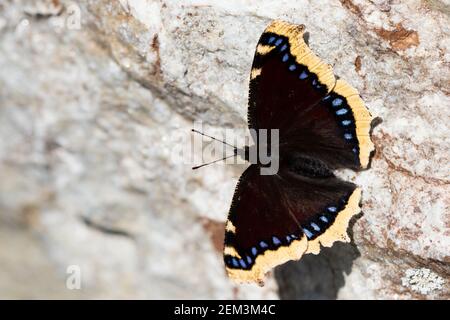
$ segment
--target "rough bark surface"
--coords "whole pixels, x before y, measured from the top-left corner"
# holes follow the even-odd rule
[[[450,129],[450,2],[442,0],[412,1],[313,0],[289,1],[148,0],[10,1],[0,3],[0,298],[330,298],[450,299],[450,209]],[[233,285],[226,277],[221,254],[223,226],[241,166],[214,165],[195,172],[172,157],[174,132],[188,132],[196,119],[217,128],[243,128],[246,123],[248,79],[256,41],[269,20],[279,18],[306,25],[310,46],[322,59],[334,65],[335,72],[358,89],[373,114],[383,120],[372,132],[377,151],[370,170],[359,173],[344,171],[339,174],[363,187],[363,213],[351,223],[352,244],[342,244],[277,268],[265,287]],[[66,289],[67,267],[78,265],[82,275],[81,290]]]

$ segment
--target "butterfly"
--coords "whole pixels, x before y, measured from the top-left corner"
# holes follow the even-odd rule
[[[248,115],[248,125],[250,129],[279,129],[279,171],[273,175],[261,175],[259,163],[251,164],[241,176],[236,187],[225,228],[224,261],[228,276],[238,282],[255,282],[262,285],[265,274],[274,267],[290,260],[298,260],[306,253],[319,254],[321,246],[331,247],[335,241],[350,242],[347,230],[350,219],[360,212],[361,189],[354,184],[340,179],[333,174],[333,170],[343,168],[357,170],[367,168],[374,148],[370,135],[372,117],[363,102],[357,90],[343,80],[336,78],[331,67],[314,54],[304,40],[305,26],[276,20],[270,23],[261,36],[257,45],[250,76]]]

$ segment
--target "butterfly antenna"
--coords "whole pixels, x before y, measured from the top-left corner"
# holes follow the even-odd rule
[[[204,132],[197,131],[199,130],[191,129],[191,131],[199,134],[203,136],[205,136],[216,141],[218,141],[226,145],[230,146],[235,149],[238,149],[233,145],[232,145],[224,141],[220,140],[216,138],[203,133]]]
[[[235,149],[235,153],[232,155],[221,158],[223,159],[218,159],[211,162],[207,163],[197,166],[192,167],[192,170],[195,170],[204,166],[208,165],[221,161],[225,160],[231,157],[235,157],[237,155],[237,151],[236,150],[238,149]]]

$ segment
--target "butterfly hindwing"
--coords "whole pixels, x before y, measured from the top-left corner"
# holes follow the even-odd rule
[[[288,158],[284,159],[277,175],[280,182],[280,187],[283,191],[285,201],[300,225],[308,240],[308,248],[306,253],[319,253],[320,246],[331,247],[334,242],[339,241],[346,242],[350,241],[347,233],[347,229],[350,219],[361,211],[359,205],[362,191],[352,183],[344,181],[336,177],[332,172],[322,168],[324,164],[319,160],[306,157],[299,153],[295,153]]]
[[[331,67],[313,54],[303,39],[304,26],[292,24],[282,21],[274,21],[264,31],[257,46],[251,73],[248,116],[250,129],[280,129],[280,151],[283,146],[285,151],[295,150],[304,152],[325,162],[332,168],[348,168],[357,169],[367,167],[373,145],[369,136],[371,116],[355,89],[343,80],[336,80]]]
[[[261,175],[258,166],[252,165],[244,172],[236,189],[229,215],[226,230],[224,256],[227,271],[230,277],[239,282],[261,282],[266,272],[276,266],[291,260],[299,260],[304,253],[313,253],[317,254],[320,250],[320,244],[330,247],[335,241],[349,241],[346,230],[351,217],[359,212],[359,203],[360,191],[355,185],[341,180],[332,175],[327,175],[319,179],[306,177],[295,172],[296,163],[283,162],[277,175]]]
[[[259,173],[260,168],[255,165],[250,165],[241,177],[235,191],[226,226],[224,249],[224,259],[228,275],[233,279],[239,282],[262,282],[265,273],[275,266],[291,260],[298,260],[307,249],[306,238],[301,228],[289,214],[281,200],[283,190],[277,188],[277,182],[273,176],[263,176]]]

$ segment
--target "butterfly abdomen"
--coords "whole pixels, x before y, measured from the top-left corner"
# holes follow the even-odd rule
[[[334,176],[333,172],[327,167],[325,163],[317,159],[297,154],[293,156],[288,159],[288,165],[291,171],[295,173],[306,177],[315,178],[325,178]]]

